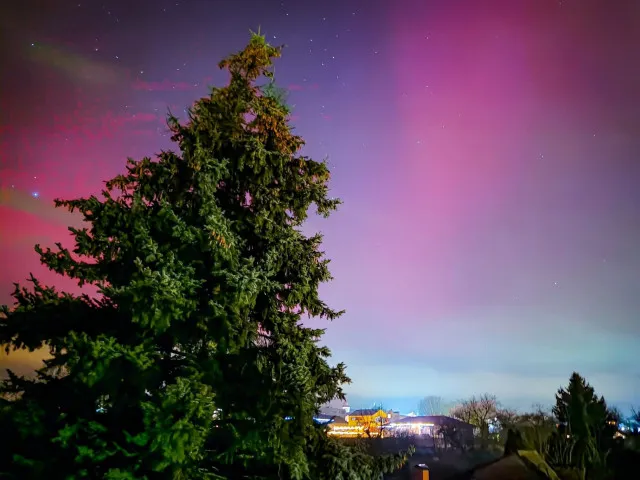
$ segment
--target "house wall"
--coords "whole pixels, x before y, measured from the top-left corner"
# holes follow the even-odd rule
[[[381,423],[385,424],[389,422],[389,413],[383,410],[379,410],[370,415],[348,415],[346,419],[350,427],[362,427],[362,431],[368,430],[370,434],[376,435],[380,433]],[[383,418],[383,422],[378,421],[378,418]]]

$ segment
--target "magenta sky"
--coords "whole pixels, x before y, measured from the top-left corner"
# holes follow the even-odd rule
[[[640,11],[637,2],[584,0],[335,2],[277,2],[227,1],[135,2],[111,1],[107,7],[30,0],[0,8],[1,61],[13,74],[0,78],[0,190],[0,302],[7,302],[11,284],[32,271],[48,282],[67,286],[40,268],[31,245],[66,239],[65,225],[76,220],[51,208],[51,198],[96,193],[102,180],[122,170],[125,158],[151,154],[169,146],[162,120],[168,105],[178,114],[210,85],[225,81],[214,66],[222,56],[243,46],[249,29],[260,25],[272,42],[289,44],[275,71],[281,84],[290,88],[296,129],[308,140],[307,153],[331,158],[334,193],[346,202],[331,220],[313,220],[307,228],[324,232],[335,281],[322,289],[333,306],[348,309],[344,318],[328,326],[326,340],[337,359],[347,362],[354,383],[349,389],[354,406],[378,400],[408,410],[419,396],[433,393],[451,399],[488,390],[514,406],[552,400],[554,390],[577,369],[610,399],[621,404],[640,403],[640,371],[636,353],[640,335],[640,130],[638,46],[640,42]],[[24,368],[29,362],[18,355],[0,362]],[[36,2],[41,6],[37,17],[27,12]]]

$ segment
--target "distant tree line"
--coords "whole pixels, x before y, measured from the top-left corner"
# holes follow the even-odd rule
[[[474,446],[484,449],[499,446],[507,454],[522,450],[533,450],[539,453],[558,474],[560,479],[585,480],[602,480],[620,478],[638,478],[629,473],[631,466],[640,462],[640,450],[636,441],[638,436],[637,432],[617,433],[621,418],[618,410],[609,406],[603,396],[599,396],[585,378],[574,372],[571,376],[567,385],[556,392],[554,406],[549,410],[537,405],[530,412],[520,413],[502,406],[495,396],[486,394],[459,401],[447,412],[450,416],[475,426],[478,443]],[[456,445],[456,432],[450,428],[441,428],[439,434],[449,440],[449,444]],[[634,411],[635,421],[640,420],[640,415]]]

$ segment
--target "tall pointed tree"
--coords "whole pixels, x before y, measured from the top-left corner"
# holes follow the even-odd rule
[[[554,414],[560,423],[563,433],[570,435],[575,442],[574,454],[579,466],[587,466],[592,460],[588,457],[606,452],[616,428],[608,424],[611,414],[608,408],[604,397],[596,395],[594,388],[579,373],[573,372],[566,388],[560,388],[556,395],[556,404],[553,409]]]
[[[341,445],[314,426],[313,417],[320,404],[343,395],[341,385],[347,382],[344,365],[328,366],[329,350],[318,343],[323,331],[301,325],[303,314],[332,320],[341,315],[318,298],[318,284],[330,280],[328,261],[320,250],[321,235],[306,237],[299,228],[313,206],[325,217],[340,204],[328,196],[329,172],[325,163],[299,155],[304,140],[291,132],[288,109],[273,82],[271,65],[282,52],[254,34],[246,48],[219,63],[230,75],[230,82],[194,104],[185,123],[170,115],[169,122],[178,151],[162,151],[155,159],[129,160],[125,173],[108,181],[100,197],[56,201],[57,206],[81,213],[88,227],[74,230],[75,248],[37,249],[43,263],[53,271],[99,288],[95,297],[64,294],[31,278],[32,290],[16,286],[14,306],[0,320],[0,341],[8,350],[48,348],[51,357],[33,380],[12,375],[2,386],[0,430],[13,441],[0,452],[0,478],[104,478],[117,479],[194,478],[275,478],[310,479],[373,478],[403,462],[404,456],[379,459]]]

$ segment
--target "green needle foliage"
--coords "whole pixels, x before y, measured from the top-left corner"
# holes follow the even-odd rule
[[[580,468],[594,469],[604,467],[610,450],[613,445],[613,436],[617,429],[616,422],[612,424],[608,422],[614,419],[613,413],[608,407],[604,397],[598,397],[593,387],[578,373],[574,372],[571,376],[567,387],[559,389],[556,394],[556,404],[553,409],[554,414],[560,423],[562,436],[570,435],[565,443],[571,443],[571,463]]]
[[[57,201],[55,205],[82,213],[88,228],[70,229],[75,239],[74,250],[35,248],[47,268],[98,289],[98,296],[74,296],[43,285],[32,277],[30,290],[16,285],[13,308],[4,307],[0,325],[0,342],[7,350],[48,348],[51,357],[33,379],[12,375],[1,385],[0,430],[7,445],[0,449],[0,479],[68,479],[91,478],[124,479],[373,479],[403,463],[404,455],[377,459],[335,441],[312,422],[319,405],[344,394],[340,386],[348,382],[344,365],[328,366],[329,350],[318,343],[323,331],[301,325],[303,314],[332,320],[340,316],[318,297],[318,285],[331,279],[321,247],[321,235],[307,237],[299,230],[313,204],[320,215],[328,216],[340,202],[328,197],[329,172],[326,164],[300,155],[303,139],[293,134],[288,122],[289,111],[273,82],[271,67],[281,50],[266,43],[261,35],[253,35],[247,47],[219,63],[231,75],[228,85],[195,102],[185,123],[170,115],[168,120],[178,151],[162,151],[155,159],[129,160],[125,173],[108,181],[101,196]]]

